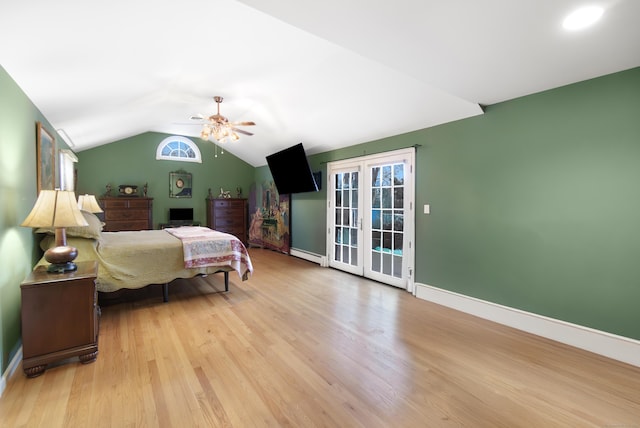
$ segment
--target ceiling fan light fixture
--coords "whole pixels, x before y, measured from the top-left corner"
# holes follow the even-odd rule
[[[252,134],[242,130],[238,130],[233,126],[250,126],[256,124],[253,122],[231,122],[225,117],[220,114],[220,104],[223,100],[223,98],[215,95],[214,100],[217,104],[217,113],[207,117],[208,123],[203,124],[203,127],[201,133],[201,138],[207,140],[212,137],[219,143],[223,143],[226,141],[238,141],[240,138],[236,131],[248,135],[252,135]],[[191,117],[194,119],[203,117],[198,115]]]
[[[201,133],[201,138],[205,140],[208,140],[211,133],[211,129],[206,125],[205,125],[202,130]]]

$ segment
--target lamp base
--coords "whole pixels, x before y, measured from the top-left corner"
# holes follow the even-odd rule
[[[44,252],[44,257],[50,264],[47,269],[47,272],[54,273],[63,273],[76,270],[77,266],[73,261],[77,256],[78,252],[76,248],[64,245],[51,248]]]
[[[66,262],[64,263],[53,263],[48,266],[47,271],[47,272],[52,273],[63,273],[77,270],[77,266],[75,263],[71,262]]]

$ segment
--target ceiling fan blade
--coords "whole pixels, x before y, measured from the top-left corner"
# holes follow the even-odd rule
[[[235,132],[246,135],[251,136],[254,134],[234,127],[232,125],[231,129]]]
[[[193,115],[188,119],[193,120],[203,120],[204,118],[204,116],[203,115],[198,113],[198,114]]]
[[[255,123],[251,121],[248,121],[244,122],[229,122],[229,125],[234,126],[254,126],[255,124]]]

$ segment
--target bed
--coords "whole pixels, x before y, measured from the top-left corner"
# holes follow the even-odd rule
[[[78,249],[77,261],[97,260],[99,265],[98,276],[96,282],[98,291],[107,293],[125,289],[141,288],[151,284],[163,284],[164,301],[168,301],[168,283],[179,278],[189,278],[221,272],[225,275],[225,291],[228,291],[229,272],[235,271],[243,281],[248,279],[253,270],[249,254],[241,241],[232,235],[216,231],[203,227],[185,227],[157,230],[102,232],[102,223],[94,214],[82,211],[89,227],[67,228],[67,244]],[[39,229],[35,232],[45,234],[40,245],[43,251],[55,245],[53,231],[48,229]],[[49,264],[42,258],[38,264]]]

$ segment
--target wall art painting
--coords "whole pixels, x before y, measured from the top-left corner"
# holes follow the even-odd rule
[[[271,249],[288,254],[290,250],[290,195],[279,195],[273,181],[269,182],[259,183],[251,187],[249,199],[250,222],[249,235],[249,245],[258,247]]]
[[[55,137],[43,126],[41,122],[37,122],[36,142],[37,182],[37,191],[39,195],[41,190],[55,190]]]
[[[169,197],[174,198],[192,198],[192,174],[183,171],[170,172],[170,188]]]

